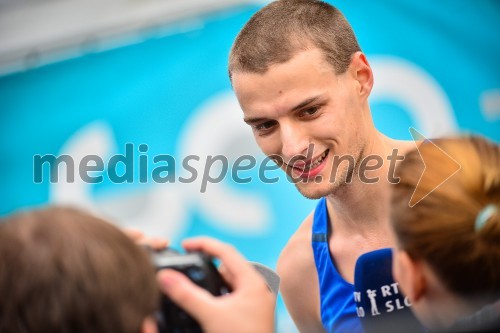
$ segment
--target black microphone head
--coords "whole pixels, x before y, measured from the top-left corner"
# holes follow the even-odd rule
[[[407,297],[404,296],[400,290],[398,283],[394,281],[392,274],[392,249],[386,248],[366,253],[360,256],[356,262],[354,284],[354,298],[356,303],[358,318],[359,316],[366,333],[398,332],[413,333],[421,333],[426,331],[413,314],[410,308],[411,305]]]

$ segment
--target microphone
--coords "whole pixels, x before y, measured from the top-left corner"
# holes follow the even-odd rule
[[[411,304],[399,289],[399,284],[393,280],[392,273],[392,249],[386,248],[366,253],[360,256],[357,261],[355,267],[354,290],[354,297],[358,316],[366,333],[404,332],[407,333],[422,333],[427,331],[419,322],[410,309]]]
[[[279,290],[280,278],[278,274],[270,268],[260,263],[256,262],[250,262],[254,268],[258,271],[265,280],[266,283],[270,290],[276,295],[277,295]]]

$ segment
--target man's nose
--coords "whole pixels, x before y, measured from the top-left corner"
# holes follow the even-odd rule
[[[309,142],[308,137],[302,127],[296,124],[291,123],[281,124],[282,155],[282,156],[286,162],[294,158],[306,157]]]

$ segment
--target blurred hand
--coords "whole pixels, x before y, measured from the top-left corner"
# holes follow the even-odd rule
[[[155,250],[162,250],[168,246],[168,241],[162,238],[156,237],[149,237],[145,236],[142,232],[136,229],[129,228],[125,228],[121,230],[137,244],[147,246]]]
[[[232,293],[221,296],[215,296],[191,282],[185,275],[176,271],[166,269],[159,272],[157,278],[161,290],[171,299],[198,321],[205,333],[270,333],[274,331],[274,322],[275,296],[269,289],[260,274],[245,259],[236,249],[229,245],[210,238],[196,238],[184,242],[183,247],[188,251],[201,251],[220,259],[224,268],[221,273],[226,281],[233,289]]]

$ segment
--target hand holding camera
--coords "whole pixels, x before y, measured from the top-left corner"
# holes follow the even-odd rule
[[[152,252],[151,255],[153,262],[158,271],[164,269],[171,269],[182,273],[198,286],[209,292],[214,296],[220,296],[229,293],[230,289],[214,265],[210,256],[202,252],[193,252],[182,254],[169,248],[159,251]],[[196,321],[167,297],[163,295],[161,301],[161,307],[156,316],[159,333],[201,333],[202,329]]]
[[[170,303],[164,303],[170,310],[166,311],[166,321],[173,312],[175,316],[185,316],[178,311],[184,311],[190,315],[176,320],[177,329],[166,332],[200,332],[215,333],[254,332],[271,333],[274,329],[274,310],[276,297],[269,289],[264,280],[253,266],[245,260],[241,254],[231,246],[210,238],[198,238],[182,243],[188,254],[180,255],[173,253],[164,253],[157,259],[167,265],[156,265],[160,268],[169,266],[169,269],[161,269],[157,276],[160,288],[167,297],[167,302],[171,301],[177,305],[178,309],[170,307]],[[220,259],[222,266],[219,272],[211,262],[210,256]]]

